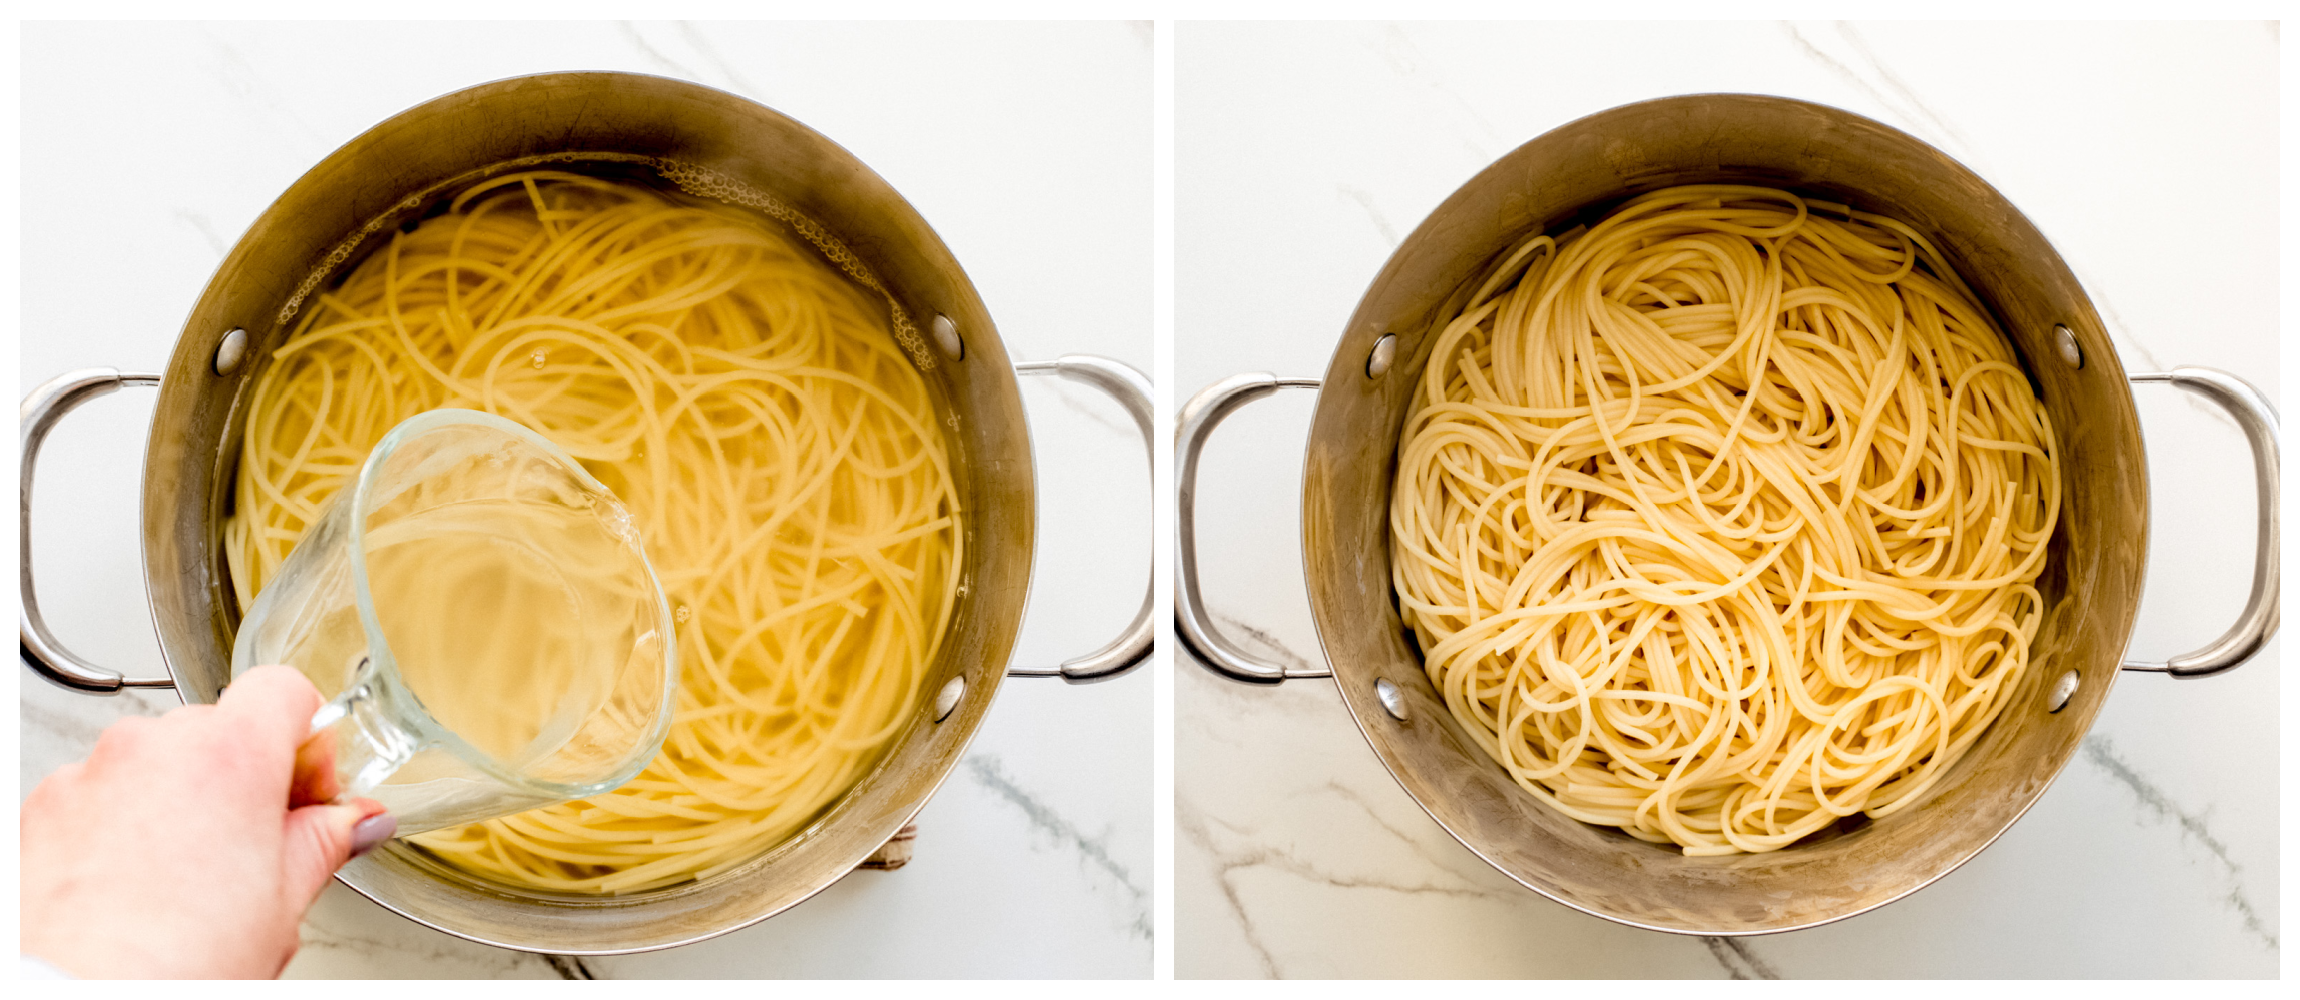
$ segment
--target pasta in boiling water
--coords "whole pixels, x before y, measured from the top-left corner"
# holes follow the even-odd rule
[[[926,381],[897,345],[902,312],[824,258],[845,248],[800,240],[746,210],[568,172],[534,170],[490,179],[456,194],[444,212],[399,233],[313,302],[252,390],[225,552],[244,609],[383,433],[409,415],[442,406],[488,410],[537,430],[576,457],[631,508],[677,622],[682,690],[662,754],[617,792],[412,838],[453,865],[519,886],[584,893],[630,893],[706,876],[741,863],[798,830],[851,787],[914,717],[924,676],[954,611],[961,533],[959,501]]]
[[[1434,684],[1463,728],[1529,792],[1571,817],[1699,855],[1775,851],[1855,813],[1881,818],[1916,801],[1979,737],[2017,688],[2043,613],[2037,582],[2062,503],[2054,430],[2009,345],[1974,296],[1920,233],[1892,219],[1765,188],[1695,185],[1633,198],[1587,230],[1523,240],[1436,320],[1434,345],[1402,430],[1390,521],[1394,588]]]

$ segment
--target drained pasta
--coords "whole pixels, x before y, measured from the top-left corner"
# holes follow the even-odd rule
[[[1969,290],[1918,232],[1888,218],[1754,186],[1693,186],[1639,196],[1587,229],[1522,241],[1436,323],[1436,339],[1403,428],[1390,518],[1394,588],[1434,684],[1463,728],[1530,793],[1570,816],[1697,855],[1775,851],[1857,812],[1879,818],[1917,801],[2002,711],[2025,669],[2044,605],[2036,586],[2062,502],[2053,429],[2007,342]]]

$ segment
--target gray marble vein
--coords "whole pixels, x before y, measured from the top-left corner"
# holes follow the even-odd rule
[[[975,781],[1021,811],[1032,828],[1052,838],[1057,844],[1077,853],[1084,862],[1112,877],[1127,892],[1132,913],[1126,929],[1135,937],[1148,942],[1153,934],[1148,890],[1128,867],[1113,856],[1103,838],[1087,835],[1045,802],[1016,784],[996,755],[978,752],[968,756],[963,763]]]
[[[1393,23],[1384,26],[1376,53],[1394,73],[1438,96],[1459,118],[1467,120],[1481,135],[1475,136],[1464,134],[1457,128],[1454,136],[1475,160],[1492,160],[1498,151],[1509,147],[1510,143],[1484,114],[1449,80],[1436,61],[1428,56],[1401,25]]]
[[[325,141],[329,133],[295,111],[291,104],[281,99],[277,90],[239,49],[211,26],[201,24],[200,31],[214,60],[206,67],[212,77],[234,96],[265,109],[272,116],[294,124],[308,138]]]
[[[177,704],[172,696],[133,691],[106,697],[63,691],[27,674],[21,678],[19,705],[20,748],[18,801],[29,795],[55,769],[88,756],[104,729],[126,716],[158,716]]]
[[[1782,978],[1768,963],[1754,953],[1746,941],[1738,938],[1712,937],[1701,938],[1711,954],[1726,970],[1731,980],[1774,980]]]
[[[1366,889],[1405,895],[1434,896],[1468,899],[1493,899],[1499,894],[1473,884],[1449,885],[1352,875],[1331,871],[1292,851],[1262,842],[1251,842],[1234,849],[1224,849],[1217,841],[1215,825],[1236,838],[1252,838],[1255,832],[1198,809],[1178,796],[1175,811],[1176,831],[1214,857],[1215,881],[1244,932],[1245,940],[1271,978],[1286,977],[1261,934],[1233,876],[1248,869],[1272,871],[1330,887],[1354,890]],[[1420,844],[1383,822],[1383,828],[1404,840],[1420,855]]]
[[[767,104],[767,96],[752,85],[721,55],[713,48],[690,21],[673,22],[679,39],[711,72],[674,57],[648,38],[637,22],[621,21],[616,23],[625,41],[646,60],[674,76],[709,83]]]
[[[1329,794],[1358,808],[1376,825],[1424,861],[1446,873],[1473,885],[1482,880],[1491,880],[1499,873],[1463,849],[1455,848],[1455,842],[1447,835],[1436,838],[1421,837],[1392,823],[1375,808],[1375,804],[1360,793],[1336,780],[1329,779],[1320,786],[1297,794]],[[1435,842],[1442,850],[1434,851],[1429,848]],[[1465,860],[1470,861],[1469,865],[1459,864]]]
[[[2128,372],[2166,372],[2178,366],[2178,362],[2168,363],[2159,357],[2123,318],[2105,290],[2105,284],[2093,281],[2072,263],[2070,267],[2086,290],[2089,298],[2099,312],[2119,353],[2119,361],[2124,362],[2126,357],[2136,357],[2140,364],[2124,363],[2124,370]],[[2232,433],[2241,433],[2241,429],[2224,409],[2192,393],[2175,390],[2173,394],[2192,412],[2197,413]]]
[[[301,927],[300,949],[304,951],[344,951],[365,959],[388,956],[395,962],[474,963],[496,975],[516,974],[536,963],[551,965],[550,959],[557,958],[494,948],[472,948],[460,940],[437,934],[413,935],[395,940],[336,932],[322,928],[308,919]]]
[[[751,84],[734,66],[710,44],[705,34],[698,30],[693,21],[682,21],[676,22],[683,39],[716,70],[733,91],[763,103],[770,103],[765,92]]]
[[[1242,635],[1249,652],[1257,652],[1274,658],[1290,669],[1307,670],[1317,669],[1311,660],[1295,652],[1273,633],[1236,618],[1214,612],[1212,616],[1228,636],[1236,643]]]
[[[2121,316],[2100,283],[2092,280],[2072,263],[2070,267],[2086,290],[2091,301],[2098,309],[2120,354],[2136,354],[2145,367],[2137,368],[2127,364],[2126,371],[2166,371],[2168,367],[2155,356],[2146,343],[2135,336],[2132,329]]]
[[[1868,66],[1885,88],[1898,96],[1905,105],[1910,116],[1925,121],[1951,140],[1969,157],[1978,157],[1980,149],[1963,130],[1932,106],[1874,53],[1859,32],[1848,22],[1839,21],[1835,25],[1836,30]]]
[[[1219,849],[1207,825],[1206,816],[1177,795],[1174,814],[1177,832],[1203,849],[1215,859],[1215,881],[1228,907],[1240,926],[1244,942],[1254,953],[1265,974],[1270,978],[1284,978],[1275,957],[1257,929],[1252,916],[1231,876],[1245,862],[1235,862]]]
[[[594,980],[599,978],[580,956],[542,955],[542,959],[548,965],[564,980]]]
[[[69,744],[83,754],[96,743],[103,730],[119,717],[138,715],[155,717],[162,713],[141,702],[120,698],[111,702],[120,709],[110,718],[97,721],[57,711],[41,705],[25,702],[20,705],[20,724],[50,741]]]
[[[617,21],[617,26],[626,41],[643,57],[660,68],[676,76],[692,79],[699,75],[692,69],[672,59],[650,43],[638,29],[636,21]]]
[[[2082,758],[2101,770],[2133,794],[2144,811],[2155,819],[2175,821],[2186,840],[2192,840],[2204,848],[2223,870],[2229,887],[2226,902],[2240,918],[2247,931],[2273,949],[2280,949],[2279,935],[2267,926],[2244,891],[2243,866],[2236,861],[2225,842],[2213,833],[2203,815],[2184,810],[2164,791],[2144,776],[2117,753],[2110,737],[2096,732],[2082,741]]]
[[[1194,711],[1178,708],[1177,733],[1186,728],[1194,738],[1205,739],[1240,752],[1252,742],[1240,721],[1261,712],[1278,711],[1274,694],[1266,685],[1239,683],[1220,676],[1194,655],[1185,650],[1176,655],[1175,668],[1199,671],[1214,683],[1195,686],[1192,698],[1212,700],[1205,710]],[[1220,632],[1246,651],[1294,670],[1312,670],[1312,662],[1296,653],[1274,634],[1231,616],[1210,612]],[[1305,684],[1332,690],[1330,683],[1316,678],[1288,681],[1286,686],[1299,687]]]
[[[1853,86],[1889,109],[1893,103],[1873,85],[1850,67],[1822,50],[1792,22],[1784,21],[1780,25],[1798,52],[1842,81]]]
[[[1878,61],[1849,26],[1839,23],[1836,32],[1847,41],[1878,80],[1873,81],[1865,74],[1825,51],[1793,23],[1782,21],[1782,27],[1796,51],[1843,82],[1852,86],[1873,100],[1902,127],[1917,134],[1935,146],[1952,147],[1958,158],[1975,167],[1979,166],[1977,152],[1959,130],[1931,110],[1929,106]]]
[[[1394,249],[1402,241],[1396,229],[1376,205],[1372,194],[1360,188],[1348,185],[1336,185],[1339,195],[1360,207],[1368,217],[1387,245]]]
[[[1348,889],[1370,889],[1406,895],[1430,895],[1476,899],[1504,898],[1514,900],[1515,894],[1504,895],[1489,888],[1472,884],[1446,885],[1428,881],[1412,881],[1347,874],[1330,871],[1292,851],[1262,843],[1257,843],[1241,851],[1218,852],[1223,872],[1249,868],[1266,868],[1332,887]],[[1177,804],[1177,826],[1196,826],[1200,843],[1212,846],[1212,826],[1217,825],[1240,837],[1254,835],[1250,829],[1193,809],[1187,809]],[[1419,845],[1408,838],[1407,842],[1418,850]],[[1445,875],[1456,874],[1440,870]]]
[[[217,58],[217,64],[211,67],[215,79],[236,97],[248,98],[257,96],[265,89],[256,70],[234,45],[209,28],[202,30],[209,44],[211,54]]]
[[[1065,409],[1094,424],[1126,438],[1137,437],[1137,430],[1130,421],[1122,422],[1099,407],[1090,405],[1085,401],[1085,397],[1107,400],[1099,391],[1062,380],[1035,378],[1024,382],[1042,387],[1052,394]]]
[[[1248,744],[1239,721],[1239,713],[1256,708],[1247,701],[1250,697],[1261,692],[1243,690],[1247,685],[1232,683],[1216,676],[1217,683],[1204,685],[1204,689],[1193,696],[1204,701],[1198,710],[1177,706],[1174,722],[1177,740],[1181,739],[1186,730],[1191,739],[1201,739],[1235,753],[1244,751]],[[1212,676],[1210,668],[1187,650],[1175,655],[1174,669],[1198,671]]]
[[[179,208],[173,213],[177,219],[191,228],[212,248],[219,260],[229,252],[230,242],[222,238],[212,223],[205,215],[188,209]]]

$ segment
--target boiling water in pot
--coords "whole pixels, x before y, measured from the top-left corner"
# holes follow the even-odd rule
[[[918,720],[926,676],[957,606],[964,519],[945,432],[957,427],[927,371],[937,365],[905,308],[844,244],[787,204],[705,169],[654,158],[585,153],[530,157],[450,180],[379,218],[332,254],[283,313],[291,329],[254,385],[238,512],[225,530],[241,586],[263,586],[266,544],[309,530],[299,511],[255,483],[294,483],[307,498],[331,490],[300,457],[306,424],[323,427],[328,441],[370,442],[394,415],[425,407],[465,407],[509,417],[562,447],[630,508],[676,618],[682,712],[654,765],[621,791],[566,801],[552,810],[414,838],[414,843],[476,874],[527,889],[626,894],[712,876],[798,835],[856,785]]]

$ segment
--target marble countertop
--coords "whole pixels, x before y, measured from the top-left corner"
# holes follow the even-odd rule
[[[1772,93],[1839,105],[1911,132],[1972,166],[2038,223],[2087,286],[2129,371],[2192,363],[2233,370],[2278,396],[2278,35],[2266,25],[1428,24],[1182,24],[1176,38],[1176,400],[1238,371],[1322,376],[1343,322],[1398,241],[1459,184],[1520,143],[1571,119],[1638,99],[1711,90]],[[1748,940],[1701,939],[1628,929],[1545,900],[1486,865],[1433,823],[1377,762],[1327,680],[1243,688],[1176,658],[1176,975],[1203,976],[1927,977],[2276,976],[2279,962],[2278,641],[2242,670],[2199,681],[2123,676],[2078,755],[2027,817],[1969,864],[1912,897],[1833,926]],[[2136,390],[2147,440],[2153,514],[2147,592],[2130,654],[2158,658],[2204,644],[2232,621],[2248,587],[2254,496],[2245,444],[2232,423],[2172,390]],[[1302,446],[1314,393],[1292,392],[1249,405],[1216,431],[1198,479],[1200,555],[1208,602],[1232,637],[1272,659],[1323,664],[1301,581],[1298,512]]]
[[[1151,46],[1148,26],[1117,24],[918,24],[680,25],[602,24],[26,24],[22,42],[22,390],[72,367],[159,370],[210,273],[246,226],[301,173],[358,132],[405,108],[453,90],[518,73],[608,68],[680,77],[748,96],[802,120],[849,148],[913,202],[967,267],[1017,361],[1093,352],[1151,368]],[[310,913],[290,977],[1141,976],[1151,974],[1152,679],[1146,670],[1103,685],[1010,681],[960,766],[919,816],[915,860],[899,872],[859,872],[779,917],[709,942],[653,954],[577,961],[495,950],[426,930],[334,884]],[[1041,469],[1039,560],[1016,663],[1053,663],[1101,645],[1131,619],[1149,571],[1149,477],[1136,431],[1116,404],[1064,382],[1032,378],[1023,389]],[[127,392],[94,403],[65,421],[45,450],[32,537],[44,611],[68,647],[135,676],[162,671],[144,600],[135,505],[152,393]],[[174,695],[73,696],[20,671],[21,795],[60,764],[83,756],[110,719],[174,706]]]

